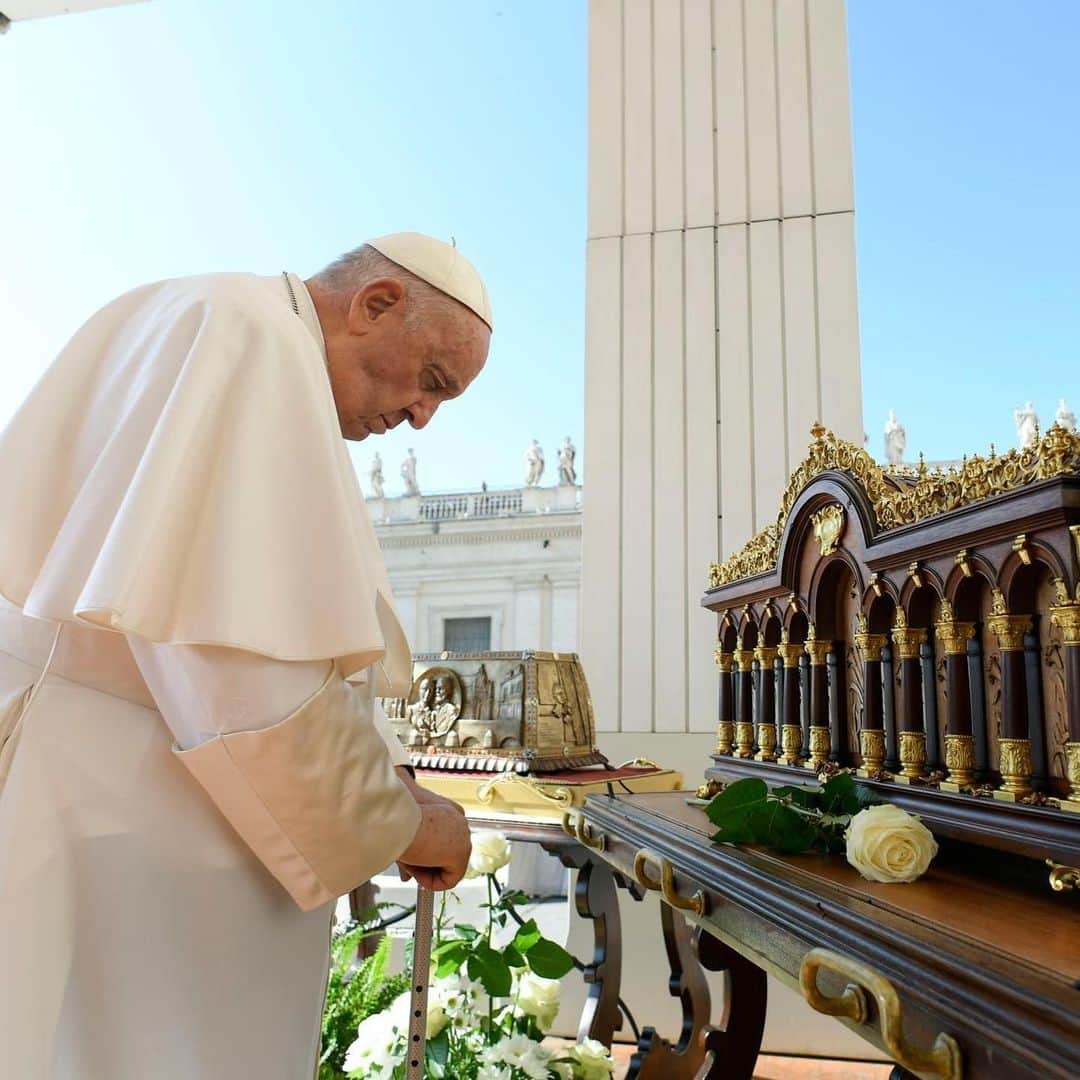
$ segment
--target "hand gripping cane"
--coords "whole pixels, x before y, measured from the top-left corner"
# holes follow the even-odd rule
[[[428,986],[433,929],[434,893],[418,885],[414,938],[412,982],[410,1001],[409,1031],[406,1060],[407,1064],[406,1080],[423,1080],[425,1073],[426,1038],[428,1003]]]

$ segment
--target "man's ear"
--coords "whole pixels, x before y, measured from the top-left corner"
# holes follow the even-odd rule
[[[354,332],[361,332],[370,324],[377,320],[400,303],[405,294],[404,287],[400,281],[394,278],[381,278],[369,283],[353,295],[349,308],[348,319],[349,329]]]

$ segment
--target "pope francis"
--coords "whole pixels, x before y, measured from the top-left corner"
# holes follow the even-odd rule
[[[372,240],[311,278],[222,274],[159,282],[123,295],[93,316],[55,360],[0,438],[0,1076],[16,1080],[301,1080],[316,1071],[333,901],[392,862],[430,888],[450,888],[464,873],[469,851],[468,827],[456,806],[418,789],[374,696],[407,693],[412,666],[377,544],[343,439],[363,439],[406,422],[421,429],[443,402],[464,392],[486,362],[492,322],[486,289],[475,269],[456,249],[416,233]]]

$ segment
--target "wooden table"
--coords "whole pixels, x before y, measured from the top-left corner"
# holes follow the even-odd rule
[[[902,1065],[893,1075],[978,1080],[1077,1080],[1080,1068],[1080,894],[1050,892],[1044,871],[1029,882],[1021,874],[1001,878],[1003,863],[973,871],[968,860],[942,854],[924,877],[913,884],[881,885],[865,881],[841,856],[778,856],[759,849],[711,844],[712,826],[700,807],[688,805],[686,791],[587,798],[575,827],[619,879],[661,894],[674,993],[683,1000],[684,1026],[674,1046],[649,1031],[643,1037],[630,1076],[751,1078],[766,1017],[766,971],[803,993],[814,1008],[835,1016]],[[700,966],[729,972],[731,993],[725,1022],[713,1028]],[[678,911],[698,927],[691,943],[681,932]]]

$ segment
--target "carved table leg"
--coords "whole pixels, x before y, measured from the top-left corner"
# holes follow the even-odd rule
[[[751,1080],[760,1049],[766,1015],[767,993],[766,973],[736,951],[699,928],[697,946],[698,956],[703,966],[712,971],[725,971],[728,976],[725,1017],[722,1029],[709,1029],[704,1038],[707,1053],[706,1062],[698,1076],[700,1080]]]
[[[369,881],[351,891],[348,896],[350,915],[352,919],[357,920],[361,916],[371,911],[376,906],[379,888]],[[358,941],[356,958],[361,961],[374,954],[382,937],[382,933],[374,933]]]
[[[682,1026],[678,1042],[674,1046],[651,1027],[644,1028],[627,1075],[627,1080],[691,1080],[695,1077],[710,1077],[719,1073],[704,1073],[699,1070],[706,1057],[706,1040],[712,1029],[708,1027],[711,1006],[710,993],[697,953],[697,936],[683,917],[663,902],[660,906],[661,921],[670,970],[669,993],[680,999],[682,1007]]]
[[[577,871],[574,896],[577,915],[593,923],[594,949],[591,963],[586,964],[582,973],[589,990],[579,1023],[578,1040],[592,1038],[610,1046],[615,1032],[623,1026],[619,1003],[622,954],[621,927],[614,875],[606,863],[594,860],[585,847],[545,848],[558,856],[564,865]]]

